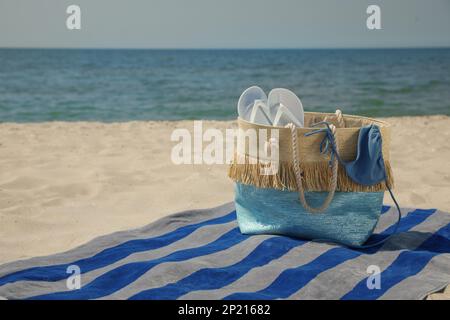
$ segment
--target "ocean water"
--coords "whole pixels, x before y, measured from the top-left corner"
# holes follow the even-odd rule
[[[450,115],[450,49],[340,50],[84,50],[0,49],[0,121],[29,122],[59,120],[70,121],[85,120],[102,121],[202,119],[231,119],[236,117],[236,103],[242,91],[252,85],[258,85],[268,92],[272,87],[288,87],[301,98],[306,111],[334,111],[338,106],[345,113],[373,116],[390,116],[443,114]]]

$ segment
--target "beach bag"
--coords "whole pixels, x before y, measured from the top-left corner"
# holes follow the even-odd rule
[[[388,238],[370,244],[366,242],[373,232],[381,215],[384,193],[387,189],[392,196],[393,176],[389,160],[390,134],[390,126],[387,122],[360,116],[344,115],[339,110],[334,113],[325,113],[305,112],[304,127],[300,128],[290,125],[286,127],[272,127],[248,122],[238,117],[238,147],[229,169],[229,177],[235,181],[235,205],[240,231],[245,234],[277,234],[313,240],[334,242],[353,247],[377,246]],[[275,165],[266,156],[274,152],[278,155]],[[256,138],[256,147],[251,147],[250,137]],[[400,210],[394,198],[397,209],[400,219]],[[269,165],[272,171],[267,173]]]

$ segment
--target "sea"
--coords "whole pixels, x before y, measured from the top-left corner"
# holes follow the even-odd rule
[[[240,94],[249,86],[258,85],[268,93],[273,88],[281,87],[290,89],[299,96],[306,111],[334,112],[337,107],[345,113],[379,117],[390,116],[450,114],[450,49],[433,49],[304,49],[212,50],[76,49],[0,49],[0,122],[87,121],[115,122],[137,120],[161,120],[206,119],[227,120],[237,117],[236,105]]]

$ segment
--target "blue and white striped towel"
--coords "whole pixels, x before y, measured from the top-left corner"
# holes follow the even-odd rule
[[[402,209],[402,218],[399,232],[381,247],[359,250],[328,244],[270,235],[250,236],[241,234],[237,226],[233,203],[229,203],[218,208],[183,212],[162,219],[143,228],[116,233],[98,238],[82,246],[65,253],[6,264],[0,267],[0,297],[8,299],[421,299],[431,292],[439,290],[450,283],[450,214],[436,210]],[[395,209],[383,206],[383,214],[376,231],[379,237],[391,231],[396,218]],[[81,289],[68,289],[67,280],[71,275],[68,271],[73,264],[80,269]],[[371,275],[367,271],[372,264],[380,269],[380,287],[369,289],[366,282]]]

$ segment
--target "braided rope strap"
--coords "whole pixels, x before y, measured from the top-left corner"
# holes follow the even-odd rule
[[[324,141],[326,142],[325,149],[320,151],[325,152],[328,148],[328,143],[325,139],[331,140],[332,147],[330,164],[331,162],[332,177],[330,181],[329,191],[327,196],[323,203],[320,207],[312,207],[307,203],[302,182],[302,178],[298,156],[298,146],[296,126],[291,123],[286,126],[291,130],[291,135],[293,155],[293,159],[294,171],[299,195],[299,199],[304,209],[312,213],[323,213],[330,205],[335,193],[337,185],[338,163],[338,157],[332,153],[338,150],[336,135],[336,127],[331,124],[327,124],[328,128],[331,132],[331,135],[325,137]],[[326,130],[324,129],[310,133],[312,134]]]
[[[338,122],[338,126],[341,128],[345,128],[345,123],[342,112],[340,109],[338,109],[335,111],[337,122]]]

